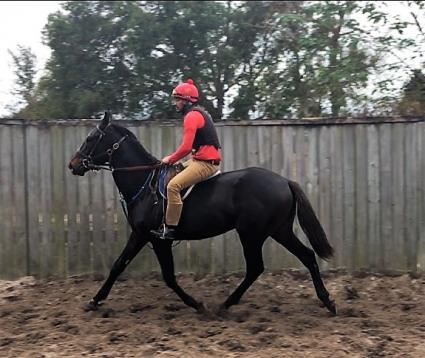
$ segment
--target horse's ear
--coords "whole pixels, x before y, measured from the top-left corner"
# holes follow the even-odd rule
[[[106,111],[103,118],[101,123],[101,127],[104,128],[109,124],[111,120],[111,116],[110,112]]]

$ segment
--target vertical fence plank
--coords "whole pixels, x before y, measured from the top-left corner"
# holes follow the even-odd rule
[[[13,148],[12,144],[11,127],[7,127],[2,130],[0,137],[0,198],[2,205],[0,205],[1,230],[2,236],[8,239],[2,241],[0,256],[0,268],[6,277],[11,278],[13,277],[14,266],[13,257],[13,241],[14,237],[13,226],[13,210],[9,207],[13,205],[13,198],[11,189],[13,184],[12,149]],[[9,203],[6,206],[5,203]]]
[[[342,128],[343,132],[343,186],[344,220],[343,243],[342,252],[335,254],[338,255],[343,255],[346,266],[351,270],[355,270],[355,262],[353,253],[355,252],[355,239],[356,241],[355,232],[355,130],[353,126],[346,126]]]
[[[379,167],[380,163],[379,152],[379,136],[378,125],[372,125],[367,127],[367,131],[368,151],[367,149],[368,167],[367,175],[368,181],[368,244],[367,251],[374,254],[369,255],[369,267],[375,270],[382,268],[382,253],[379,252],[380,218],[379,202],[380,198],[380,188]]]
[[[52,238],[51,223],[52,202],[51,197],[51,183],[52,163],[50,133],[50,127],[45,128],[41,128],[38,133],[39,139],[39,150],[38,154],[39,158],[39,176],[40,180],[39,195],[39,215],[40,237],[40,256],[44,256],[40,263],[41,277],[48,277],[54,274],[52,270],[54,265],[53,244]]]
[[[331,235],[336,253],[333,259],[333,266],[339,268],[347,268],[347,263],[343,260],[344,240],[344,225],[343,220],[345,207],[343,204],[343,171],[342,132],[343,128],[336,126],[332,126],[330,134],[331,136],[330,144],[331,154],[331,176],[330,180],[331,210],[331,228],[330,235]]]
[[[404,256],[405,249],[404,236],[405,234],[406,224],[404,216],[406,203],[405,198],[405,167],[404,147],[405,147],[405,125],[397,122],[393,127],[393,139],[391,147],[392,171],[392,198],[393,216],[391,221],[392,225],[391,226],[393,238],[392,255],[392,264],[402,270],[407,269],[407,262],[405,254]]]
[[[28,196],[29,210],[28,214],[29,248],[29,270],[31,274],[41,278],[42,274],[42,269],[41,269],[43,253],[42,252],[42,246],[40,240],[39,212],[40,194],[41,181],[40,178],[40,163],[39,140],[39,129],[34,126],[29,126],[27,129],[27,163],[28,167],[27,174]],[[32,204],[37,202],[37,205]]]
[[[418,214],[418,236],[419,240],[417,256],[417,269],[423,272],[425,269],[425,126],[419,124],[416,132],[418,135],[418,159],[419,163],[418,172],[418,177],[417,196],[419,205]]]
[[[369,260],[368,235],[368,181],[367,170],[369,158],[368,157],[368,143],[366,135],[367,126],[363,125],[360,125],[355,128],[355,209],[355,232],[356,238],[354,246],[355,246],[355,267],[360,270],[364,270],[368,268]]]
[[[78,180],[83,178],[78,178],[74,176],[68,171],[65,175],[64,185],[65,183],[65,191],[66,207],[67,209],[64,215],[64,222],[66,238],[66,267],[68,275],[74,275],[79,273],[78,256],[78,235],[77,228],[78,200]],[[71,158],[72,153],[76,151],[80,143],[80,139],[75,130],[70,131],[68,130],[64,138],[65,148],[65,157]]]
[[[14,269],[12,274],[12,278],[16,278],[21,277],[27,274],[27,239],[26,214],[25,175],[26,169],[25,165],[24,148],[25,145],[24,138],[26,128],[23,126],[13,126],[11,135],[12,143],[12,157],[13,179],[12,191],[13,201],[13,214],[12,223],[14,227],[13,231],[14,235],[12,239],[14,249],[12,255],[14,262]]]
[[[63,277],[66,275],[66,254],[65,237],[64,214],[66,211],[66,206],[67,204],[64,196],[65,190],[65,176],[67,173],[67,162],[70,158],[64,156],[64,140],[65,128],[57,126],[53,126],[51,129],[52,153],[51,151],[52,159],[51,190],[52,194],[52,224],[52,254],[54,258],[52,265],[52,274],[56,276]]]
[[[418,234],[417,227],[418,223],[417,218],[417,209],[418,209],[416,192],[418,179],[417,174],[418,163],[417,144],[417,128],[416,124],[414,124],[405,128],[406,141],[405,142],[405,173],[406,171],[405,192],[406,203],[405,210],[405,216],[404,216],[406,224],[405,239],[405,252],[407,260],[407,268],[412,271],[416,271],[416,253],[418,238]]]
[[[391,145],[393,142],[391,132],[391,127],[386,125],[381,125],[379,133],[379,149],[380,163],[379,167],[380,173],[380,200],[379,205],[381,209],[380,212],[380,227],[381,229],[378,237],[379,245],[379,250],[382,255],[382,270],[388,270],[391,265],[391,248],[394,247],[393,243],[392,220],[392,215],[393,209],[392,204],[393,186],[391,172],[392,174],[392,168]]]
[[[331,218],[331,177],[331,148],[330,143],[331,139],[331,135],[329,127],[321,127],[319,135],[319,180],[320,192],[321,194],[319,198],[319,220],[321,221],[324,231],[329,234],[332,233]],[[329,263],[319,260],[319,266],[324,270],[329,267]],[[335,238],[332,239],[334,243]]]

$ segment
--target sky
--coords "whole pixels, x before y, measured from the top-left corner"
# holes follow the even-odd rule
[[[48,15],[59,10],[61,1],[1,1],[0,4],[0,107],[0,117],[8,113],[6,109],[7,104],[13,103],[14,97],[10,94],[14,84],[14,79],[12,59],[7,50],[16,51],[17,44],[31,47],[37,58],[37,69],[41,70],[50,55],[50,48],[42,44],[42,30],[46,23]],[[42,75],[40,70],[38,76]]]
[[[11,92],[14,85],[13,61],[7,50],[16,51],[17,44],[31,47],[37,58],[37,80],[42,74],[42,70],[46,62],[50,55],[50,48],[42,44],[42,30],[47,22],[48,15],[59,10],[61,6],[62,1],[0,1],[0,32],[1,36],[0,41],[0,118],[10,113],[5,106],[15,103],[15,99]],[[389,11],[396,15],[409,16],[408,11],[401,1],[381,2]],[[372,91],[374,81],[372,78],[368,91]],[[400,82],[410,74],[403,73]],[[412,66],[414,68],[419,62]],[[406,58],[410,58],[407,53]]]

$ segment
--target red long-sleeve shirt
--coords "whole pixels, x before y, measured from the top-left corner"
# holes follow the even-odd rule
[[[171,164],[176,162],[192,152],[192,148],[197,129],[202,128],[205,124],[205,120],[203,116],[200,112],[196,111],[191,111],[184,117],[183,124],[183,137],[182,142],[175,152],[169,156],[169,161]],[[204,160],[222,160],[219,151],[212,145],[202,145],[193,155],[193,159]]]

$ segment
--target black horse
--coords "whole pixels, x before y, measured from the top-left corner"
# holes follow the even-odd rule
[[[239,302],[242,296],[264,270],[262,251],[263,242],[270,236],[297,257],[309,270],[318,297],[332,313],[336,314],[336,307],[323,283],[313,250],[306,247],[295,235],[292,228],[296,212],[301,227],[306,234],[316,254],[323,259],[332,258],[333,251],[307,197],[298,184],[265,169],[253,167],[224,173],[196,185],[189,197],[185,200],[181,219],[177,229],[177,240],[199,240],[219,235],[233,229],[237,231],[241,241],[246,262],[246,274],[244,279],[232,294],[220,306],[220,310],[224,310]],[[147,152],[134,135],[128,129],[111,122],[109,113],[105,113],[100,125],[93,129],[69,163],[69,167],[74,175],[83,176],[87,171],[105,168],[112,170],[114,180],[127,205],[128,217],[132,232],[123,251],[114,264],[107,279],[98,292],[85,308],[95,310],[100,302],[106,299],[116,279],[144,246],[150,242],[159,261],[165,282],[182,299],[185,304],[199,311],[206,310],[203,305],[185,292],[178,284],[175,277],[172,250],[173,241],[155,238],[149,231],[159,227],[162,221],[163,210],[155,184],[161,162]]]

